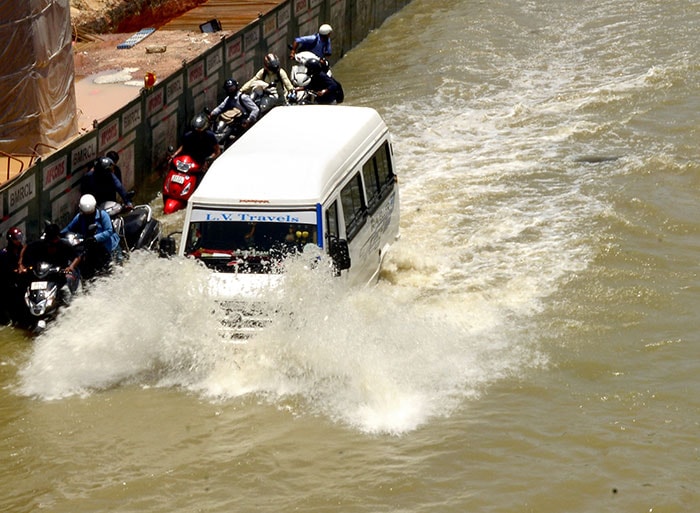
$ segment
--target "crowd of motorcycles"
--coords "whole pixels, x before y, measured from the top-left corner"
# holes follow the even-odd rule
[[[65,270],[42,261],[22,273],[16,273],[4,300],[6,320],[16,326],[34,333],[40,333],[55,319],[61,309],[68,306],[78,289],[88,287],[97,278],[111,273],[115,262],[104,262],[91,256],[101,254],[95,247],[94,238],[84,238],[74,233],[67,233],[63,238],[71,244],[82,257],[80,265],[80,282],[68,286]],[[126,260],[133,251],[140,250],[158,251],[161,239],[161,223],[153,215],[151,207],[145,204],[127,208],[118,202],[110,201],[97,206],[109,214],[115,232],[119,234],[122,259]],[[289,77],[295,89],[285,97],[279,97],[276,85],[260,81],[252,84],[257,93],[252,96],[260,111],[258,119],[277,106],[286,105],[304,105],[314,103],[315,96],[313,92],[305,89],[311,79],[304,65],[307,59],[316,57],[312,52],[300,52],[295,55],[296,64],[292,67]],[[205,171],[193,158],[185,154],[180,154],[170,160],[162,190],[165,214],[170,214],[185,207],[189,198],[196,188]],[[227,123],[219,119],[214,122],[213,131],[222,150],[228,147],[246,131],[242,123],[244,116],[240,116]]]
[[[64,268],[40,261],[22,273],[15,273],[15,278],[10,284],[5,299],[5,314],[13,325],[38,334],[45,329],[50,321],[55,319],[61,308],[68,306],[74,294],[81,288],[85,288],[98,277],[110,274],[115,262],[105,262],[101,256],[103,252],[99,250],[100,243],[91,238],[85,238],[75,233],[69,232],[63,238],[71,244],[82,257],[79,269],[80,280],[69,285]],[[114,230],[120,235],[120,254],[122,259],[127,259],[132,252],[138,250],[156,250],[161,236],[161,223],[154,217],[150,205],[138,205],[128,209],[119,203],[111,201],[97,206],[109,214]]]
[[[255,93],[251,97],[260,110],[259,119],[276,106],[306,105],[315,103],[315,94],[310,90],[306,89],[311,79],[305,64],[308,59],[317,59],[316,55],[308,50],[294,54],[295,63],[292,67],[289,76],[291,83],[296,89],[284,97],[280,97],[275,83],[268,83],[261,80],[253,82],[253,89]],[[206,170],[189,155],[181,153],[170,160],[166,176],[163,183],[162,192],[165,215],[170,214],[185,208],[189,198],[193,193]],[[227,122],[220,117],[214,121],[212,129],[222,150],[227,148],[244,133],[246,129],[243,124],[245,117],[240,115]],[[332,73],[324,60],[325,71],[330,77]],[[205,110],[204,114],[209,115],[209,111]],[[170,151],[174,150],[171,146]]]

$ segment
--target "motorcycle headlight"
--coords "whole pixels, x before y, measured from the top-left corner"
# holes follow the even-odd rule
[[[52,307],[56,299],[55,292],[55,288],[53,292],[47,293],[42,293],[32,296],[28,291],[25,295],[25,303],[30,311],[31,315],[39,317],[44,315],[47,310]]]

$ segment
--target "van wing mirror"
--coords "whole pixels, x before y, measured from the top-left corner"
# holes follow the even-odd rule
[[[351,261],[348,244],[345,239],[339,239],[335,237],[331,237],[329,240],[329,247],[328,252],[334,264],[337,273],[340,274],[340,271],[349,269],[351,266]]]

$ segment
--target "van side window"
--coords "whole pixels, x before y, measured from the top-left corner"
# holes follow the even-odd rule
[[[376,171],[376,165],[375,158],[371,157],[363,166],[362,171],[366,189],[368,208],[370,212],[373,212],[379,202],[379,192],[380,188],[378,183],[378,179]]]
[[[371,214],[378,206],[390,193],[393,189],[395,183],[393,169],[391,168],[390,149],[388,142],[385,142],[364,165],[362,170],[366,188],[368,207]]]
[[[326,220],[326,237],[328,238],[332,237],[339,238],[340,236],[338,221],[338,213],[337,202],[333,201],[332,205],[329,205],[326,211],[325,222]]]
[[[367,216],[366,206],[364,202],[364,197],[360,173],[358,172],[341,191],[341,199],[343,212],[346,228],[346,237],[349,242],[363,225]]]

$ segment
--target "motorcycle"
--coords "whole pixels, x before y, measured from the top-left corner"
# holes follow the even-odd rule
[[[290,79],[295,87],[306,87],[312,78],[307,73],[307,69],[305,65],[306,61],[310,59],[317,59],[321,62],[322,68],[329,77],[332,76],[332,72],[326,59],[320,58],[310,51],[303,51],[295,54],[294,59],[297,63],[292,66],[290,73]]]
[[[108,201],[97,206],[110,216],[115,231],[119,234],[121,247],[126,255],[136,250],[153,250],[158,247],[161,231],[161,223],[153,217],[152,210],[149,205],[137,205],[130,209],[115,201]]]
[[[268,83],[263,80],[256,80],[252,82],[252,90],[250,96],[261,111],[257,119],[259,120],[269,111],[276,106],[286,104],[286,98],[280,98],[277,88],[277,82]]]
[[[287,103],[294,105],[302,105],[315,103],[316,96],[313,92],[306,89],[311,79],[307,72],[305,64],[307,60],[312,58],[317,59],[321,62],[323,69],[328,76],[332,76],[332,72],[328,63],[325,59],[319,59],[313,52],[307,51],[295,53],[294,60],[297,62],[292,67],[290,71],[290,81],[298,89],[287,96]]]
[[[218,143],[223,151],[227,148],[245,132],[246,128],[243,124],[245,118],[239,109],[235,108],[225,112],[221,113],[214,122],[213,130]]]
[[[29,312],[31,321],[33,325],[30,329],[37,332],[46,328],[48,322],[52,320],[57,316],[60,307],[69,306],[72,296],[76,292],[68,287],[65,274],[60,267],[52,266],[46,262],[39,262],[36,267],[31,269],[24,299]]]
[[[188,155],[181,154],[171,159],[168,167],[168,171],[163,184],[162,193],[164,204],[164,214],[171,214],[186,207],[187,201],[196,188],[204,173],[204,171],[198,163]]]
[[[22,274],[21,278],[24,291],[24,304],[27,310],[21,317],[19,324],[36,333],[43,331],[49,322],[56,318],[61,308],[69,306],[78,289],[82,278],[69,281],[62,267],[53,265],[45,261],[39,261]],[[72,245],[77,246],[84,242],[77,235],[71,233],[64,238]]]

